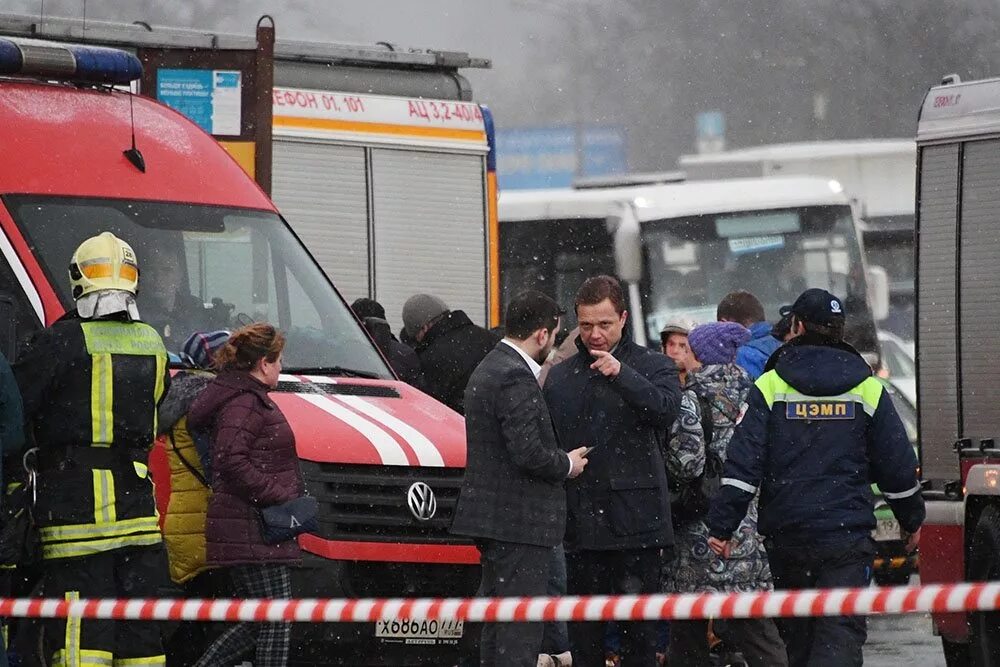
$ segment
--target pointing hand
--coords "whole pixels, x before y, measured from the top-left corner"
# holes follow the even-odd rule
[[[605,377],[612,378],[617,377],[621,369],[621,363],[609,352],[595,350],[591,350],[591,355],[595,357],[596,361],[590,365],[590,368],[601,372]]]

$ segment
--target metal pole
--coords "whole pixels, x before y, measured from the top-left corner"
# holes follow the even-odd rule
[[[572,6],[567,11],[573,15],[569,17],[573,41],[576,47],[576,55],[572,62],[571,69],[572,82],[571,86],[574,92],[573,99],[574,147],[575,163],[574,174],[576,178],[584,177],[584,168],[585,148],[584,143],[583,82],[584,76],[583,60],[584,50],[581,39],[583,31],[580,23],[579,10],[575,10]]]
[[[274,75],[275,22],[271,16],[265,15],[258,20],[256,31],[256,56],[254,61],[255,73],[255,95],[253,112],[254,116],[255,135],[252,139],[255,143],[255,178],[263,190],[270,196],[272,187],[272,99]]]

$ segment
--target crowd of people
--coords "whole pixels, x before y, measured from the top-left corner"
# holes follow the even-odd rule
[[[472,372],[464,396],[469,459],[451,531],[474,539],[482,555],[481,595],[506,596],[722,592],[869,585],[873,573],[874,482],[900,522],[909,551],[916,548],[924,515],[915,455],[889,397],[861,355],[843,339],[845,316],[841,300],[823,289],[808,289],[770,325],[758,299],[743,290],[727,295],[718,305],[716,322],[697,323],[682,318],[663,327],[659,352],[634,342],[622,287],[612,276],[595,276],[583,282],[574,303],[579,328],[555,350],[562,312],[554,301],[537,292],[525,292],[509,302],[503,339]],[[604,665],[610,654],[623,666],[665,664],[674,667],[713,665],[713,651],[728,651],[752,667],[861,665],[867,627],[863,617],[818,618],[651,622],[543,624],[484,626],[480,657],[482,666]]]
[[[377,301],[359,298],[352,308],[398,376],[466,416],[467,464],[450,531],[475,541],[482,558],[480,596],[508,596],[725,592],[869,584],[872,571],[873,482],[878,484],[914,549],[925,513],[912,450],[890,400],[862,357],[843,340],[844,312],[839,298],[821,289],[808,289],[770,325],[754,295],[735,291],[719,304],[715,323],[679,319],[664,326],[658,352],[633,341],[623,288],[612,276],[596,276],[585,280],[574,301],[577,328],[556,348],[563,312],[549,296],[530,290],[510,300],[502,331],[488,331],[432,295],[416,294],[405,303],[398,338]],[[11,368],[0,356],[0,436],[5,454],[27,473],[9,478],[6,517],[28,508],[37,526],[40,582],[32,593],[52,598],[162,597],[184,592],[254,598],[291,598],[291,570],[302,558],[295,536],[315,526],[317,505],[306,493],[290,426],[268,393],[278,385],[286,338],[270,323],[194,333],[183,344],[183,369],[172,375],[162,336],[137,310],[138,262],[129,244],[107,232],[81,243],[69,264],[75,309],[28,340]],[[604,623],[486,624],[481,632],[480,663],[489,666],[604,665],[610,651],[627,667],[665,662],[672,667],[710,665],[713,643],[740,654],[750,666],[861,664],[866,631],[863,617],[836,618]],[[151,623],[52,619],[16,633],[22,665],[166,665],[161,628]],[[208,639],[175,632],[172,654],[197,667],[235,664],[248,657],[256,667],[286,666],[291,642],[289,623],[238,623]],[[162,436],[172,492],[161,527],[147,464],[151,442]]]

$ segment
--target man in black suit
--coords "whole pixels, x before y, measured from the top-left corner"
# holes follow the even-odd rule
[[[553,345],[560,314],[558,304],[539,292],[525,292],[511,301],[506,312],[506,337],[486,356],[473,373],[465,391],[467,458],[465,474],[451,529],[453,533],[475,538],[481,554],[482,574],[479,596],[495,597],[545,595],[553,548],[563,540],[566,514],[564,479],[577,477],[586,465],[584,446],[567,453],[560,449],[536,376]],[[481,666],[535,667],[544,629],[540,623],[509,624],[484,624],[480,646]]]

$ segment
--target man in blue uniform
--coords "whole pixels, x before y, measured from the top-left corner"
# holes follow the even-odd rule
[[[910,552],[916,548],[925,512],[917,475],[917,461],[892,402],[859,353],[843,341],[844,311],[842,301],[823,289],[807,289],[791,307],[793,339],[772,356],[750,394],[743,418],[728,448],[721,488],[713,502],[708,519],[711,549],[727,557],[731,538],[753,497],[759,493],[759,531],[764,537],[777,589],[865,587],[870,581],[875,551],[871,533],[875,526],[872,481],[878,484],[902,528]],[[792,666],[860,665],[867,633],[865,617],[785,618],[779,624]]]

